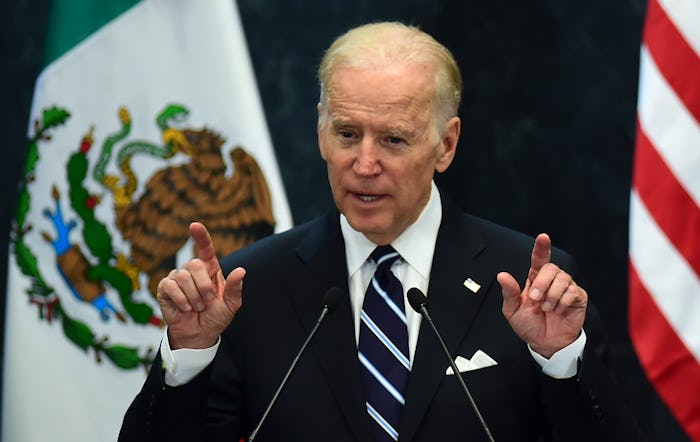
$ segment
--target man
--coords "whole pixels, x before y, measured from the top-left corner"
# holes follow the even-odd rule
[[[487,441],[486,433],[455,378],[462,375],[495,441],[637,440],[636,431],[583,329],[588,294],[575,283],[572,258],[552,247],[547,234],[533,239],[460,212],[433,184],[433,175],[447,170],[454,156],[461,128],[457,112],[462,89],[460,73],[450,52],[426,33],[397,23],[378,23],[355,28],[332,43],[319,67],[318,141],[338,211],[261,241],[218,262],[206,227],[194,222],[190,228],[198,256],[172,272],[158,285],[158,299],[168,328],[160,352],[144,386],[125,416],[121,440],[195,440],[234,441],[251,433],[321,310],[322,299],[330,287],[340,287],[344,294],[336,310],[324,321],[260,431],[260,441]],[[431,313],[462,373],[454,373],[426,321],[404,303],[405,293],[414,286],[426,294]],[[385,320],[374,310],[378,305],[393,311]],[[372,252],[385,244],[393,247],[380,257]],[[394,321],[391,331],[382,323]]]

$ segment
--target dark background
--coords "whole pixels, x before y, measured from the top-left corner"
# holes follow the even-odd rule
[[[533,235],[546,230],[556,244],[578,257],[586,278],[585,287],[599,309],[611,341],[611,362],[627,401],[651,441],[688,441],[645,379],[629,341],[626,316],[628,206],[633,152],[639,49],[645,6],[644,0],[542,0],[534,3],[511,0],[357,0],[351,3],[340,0],[238,0],[238,4],[259,87],[295,223],[306,221],[333,206],[323,164],[317,153],[315,130],[315,105],[319,96],[314,73],[322,52],[335,37],[354,25],[375,20],[399,20],[420,26],[452,50],[463,72],[465,91],[461,112],[463,131],[455,163],[437,181],[465,210]],[[50,0],[3,0],[0,6],[0,56],[2,149],[0,220],[2,231],[8,233],[16,196],[16,189],[26,151],[26,132],[35,79],[41,69]],[[0,287],[6,287],[7,234],[2,232],[0,246]],[[4,317],[4,295],[0,301],[0,334]]]

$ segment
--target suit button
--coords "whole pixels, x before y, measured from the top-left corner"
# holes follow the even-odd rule
[[[592,414],[595,416],[599,423],[603,423],[604,421],[603,413],[600,407],[597,396],[591,388],[589,388],[588,393],[589,400],[591,404]]]

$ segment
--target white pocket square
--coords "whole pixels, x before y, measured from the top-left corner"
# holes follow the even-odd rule
[[[484,352],[481,350],[477,350],[470,360],[459,355],[455,360],[455,364],[460,372],[470,371],[491,366],[497,365],[497,362]],[[450,365],[446,371],[446,375],[452,375],[455,373]]]

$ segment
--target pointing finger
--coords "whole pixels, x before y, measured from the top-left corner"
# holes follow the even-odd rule
[[[221,275],[221,268],[215,253],[214,243],[206,227],[202,224],[198,222],[192,222],[189,227],[189,231],[195,245],[195,251],[196,257],[205,262],[209,275],[217,286],[223,279]]]
[[[546,233],[541,233],[536,237],[531,256],[531,266],[528,275],[528,279],[531,283],[535,279],[541,268],[546,264],[550,262],[551,256],[551,241],[549,237]]]
[[[189,227],[190,235],[194,241],[195,247],[196,257],[204,261],[208,261],[215,257],[214,245],[207,229],[204,225],[198,222],[192,222]]]

